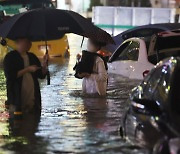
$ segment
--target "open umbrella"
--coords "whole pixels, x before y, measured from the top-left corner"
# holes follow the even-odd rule
[[[101,29],[93,25],[93,23],[88,20],[77,13],[71,11],[55,9],[48,8],[45,8],[41,9],[36,9],[15,15],[8,20],[0,26],[0,36],[6,38],[8,38],[14,40],[17,38],[22,37],[27,37],[33,41],[50,40],[58,39],[64,35],[66,33],[73,33],[86,37],[105,43],[114,43],[113,39],[111,37],[108,33]]]
[[[0,36],[4,38],[8,38],[9,39],[14,40],[18,38],[28,38],[32,41],[45,41],[46,48],[47,46],[47,41],[49,40],[53,40],[61,38],[64,34],[69,33],[73,33],[96,40],[103,43],[114,43],[113,39],[112,38],[108,33],[101,29],[93,25],[93,23],[88,20],[77,13],[76,13],[72,11],[62,10],[48,8],[45,8],[41,9],[37,9],[29,11],[15,15],[5,22],[0,26]],[[46,55],[48,52],[47,47],[46,49]],[[48,84],[50,84],[50,79],[49,77]]]

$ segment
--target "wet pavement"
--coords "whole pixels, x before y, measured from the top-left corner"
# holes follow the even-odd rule
[[[75,36],[74,35],[69,37],[71,52],[70,59],[54,58],[51,61],[50,67],[51,77],[51,85],[47,86],[45,80],[41,82],[42,104],[42,112],[41,117],[30,115],[21,121],[9,121],[7,111],[5,111],[4,103],[5,95],[4,78],[1,69],[0,74],[1,79],[0,82],[1,87],[0,90],[0,142],[0,154],[13,153],[31,154],[36,153],[41,154],[48,153],[46,154],[57,153],[94,153],[131,153],[133,154],[148,153],[147,149],[141,149],[134,146],[122,139],[119,135],[118,129],[124,109],[124,107],[130,91],[139,81],[133,81],[117,76],[109,76],[108,94],[107,98],[101,98],[85,96],[81,94],[81,82],[83,81],[74,78],[74,73],[72,69],[75,63],[75,58],[81,42],[81,37]]]

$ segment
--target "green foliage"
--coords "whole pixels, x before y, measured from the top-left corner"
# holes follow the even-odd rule
[[[4,73],[1,67],[0,70],[0,103],[2,99],[3,100],[6,99],[6,87],[5,80],[6,82],[5,78]]]
[[[92,11],[92,7],[97,6],[102,6],[101,2],[99,1],[101,0],[91,0],[90,2],[90,6],[88,10],[91,11]]]
[[[132,6],[133,2],[134,4],[135,7],[141,6],[139,7],[151,7],[151,5],[150,0],[120,0],[120,5],[123,6]]]

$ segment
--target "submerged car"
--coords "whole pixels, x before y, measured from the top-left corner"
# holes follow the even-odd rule
[[[160,32],[173,30],[176,29],[180,29],[180,24],[178,23],[163,23],[161,24],[152,24],[140,26],[133,28],[123,32],[118,35],[114,37],[113,38],[116,44],[110,44],[106,46],[102,49],[105,53],[108,52],[108,53],[110,52],[112,53],[117,50],[118,47],[126,40],[133,37],[149,37],[155,34]]]
[[[109,61],[108,66],[108,70],[110,74],[117,74],[132,79],[137,79],[142,80],[147,73],[160,61],[168,57],[175,56],[180,56],[180,30],[175,30],[177,31],[170,31],[159,33],[155,35],[154,35],[150,38],[131,38],[127,40],[121,45],[119,47],[113,54],[110,58]]]
[[[124,42],[114,53],[110,58],[108,64],[108,73],[112,74],[116,74],[121,75],[125,77],[127,77],[131,79],[143,79],[143,74],[147,71],[151,70],[154,66],[153,64],[148,61],[148,57],[147,53],[146,44],[144,40],[139,38],[131,38]]]
[[[120,131],[121,136],[131,141],[132,143],[142,147],[145,147],[150,149],[157,153],[168,153],[173,150],[180,153],[180,57],[172,57],[160,62],[145,78],[140,85],[133,89],[129,99],[128,99],[125,113],[121,124]]]

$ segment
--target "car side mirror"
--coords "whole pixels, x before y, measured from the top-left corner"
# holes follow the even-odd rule
[[[142,114],[143,114],[151,116],[158,116],[162,114],[162,112],[159,105],[156,101],[152,100],[144,99],[139,99],[135,98],[134,100],[133,98],[132,106],[131,104],[133,110],[137,113]]]

